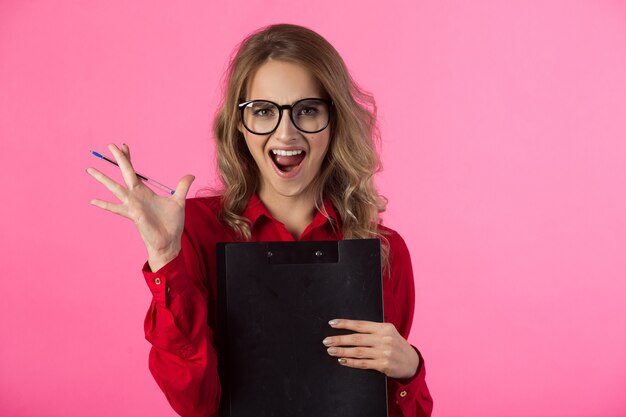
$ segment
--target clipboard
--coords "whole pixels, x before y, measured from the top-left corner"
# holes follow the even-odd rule
[[[322,341],[327,336],[352,333],[331,328],[327,322],[335,317],[383,322],[383,314],[380,247],[379,239],[358,239],[360,240],[272,242],[217,243],[218,306],[218,331],[216,338],[218,353],[218,365],[222,390],[219,417],[383,417],[387,416],[387,391],[386,376],[376,371],[349,368],[338,364],[336,358],[328,355]]]

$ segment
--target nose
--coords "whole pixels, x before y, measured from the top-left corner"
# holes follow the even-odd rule
[[[298,130],[293,123],[290,116],[290,109],[282,109],[282,116],[280,122],[278,126],[274,132],[274,136],[278,139],[284,141],[288,141],[295,140],[298,134]]]

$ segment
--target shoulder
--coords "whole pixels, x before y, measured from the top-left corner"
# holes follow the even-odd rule
[[[400,234],[395,230],[385,226],[379,224],[378,228],[380,232],[387,241],[389,245],[390,253],[391,256],[396,255],[409,256],[409,251],[407,246],[404,240]]]
[[[412,264],[410,252],[406,243],[400,234],[396,231],[385,226],[379,225],[379,231],[387,241],[389,250],[389,255],[388,264],[390,268],[391,275],[397,278],[403,276],[410,277],[411,282],[413,277]]]
[[[217,214],[219,213],[223,206],[223,200],[221,196],[207,196],[203,197],[198,197],[188,198],[186,201],[186,214],[188,212],[192,214],[196,212],[211,212]]]
[[[196,197],[187,199],[185,207],[185,228],[190,229],[217,226],[222,223],[219,220],[219,214],[223,206],[222,197],[220,196],[209,196],[207,197]]]

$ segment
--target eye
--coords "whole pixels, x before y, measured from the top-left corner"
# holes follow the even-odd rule
[[[319,109],[316,107],[312,106],[308,106],[306,107],[300,108],[298,111],[298,115],[304,116],[308,116],[313,117],[319,114]]]
[[[298,117],[315,118],[319,117],[325,113],[324,108],[324,104],[315,102],[306,102],[301,104],[295,109]]]
[[[261,105],[259,106],[255,106],[251,108],[250,109],[253,116],[256,117],[262,118],[273,117],[275,114],[275,109],[270,105]]]
[[[252,117],[263,119],[275,117],[278,109],[271,103],[266,102],[262,101],[254,101],[246,106],[246,112]]]

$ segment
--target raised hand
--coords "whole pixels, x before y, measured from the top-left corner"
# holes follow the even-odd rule
[[[129,219],[133,221],[137,227],[148,252],[148,261],[152,271],[156,271],[178,255],[184,223],[184,216],[185,198],[194,179],[191,175],[184,176],[177,185],[174,195],[167,197],[162,197],[156,194],[138,178],[130,161],[130,151],[127,145],[123,145],[121,150],[115,144],[108,144],[108,149],[113,155],[120,168],[126,186],[119,184],[101,172],[93,168],[88,168],[87,172],[106,187],[120,202],[112,203],[96,199],[91,200],[91,204]]]
[[[338,362],[343,365],[354,368],[377,370],[392,378],[405,379],[414,376],[419,366],[419,356],[413,348],[398,332],[393,324],[354,320],[336,319],[329,322],[332,328],[352,330],[357,333],[346,335],[328,337],[323,340],[323,344],[328,347],[328,354],[338,358]]]

